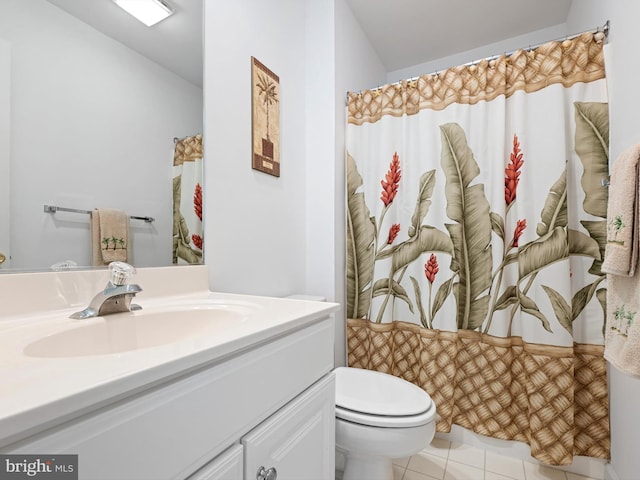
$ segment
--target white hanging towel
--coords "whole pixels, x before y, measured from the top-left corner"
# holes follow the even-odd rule
[[[640,276],[637,271],[634,277],[624,277],[613,275],[607,275],[607,319],[604,357],[619,370],[629,374],[640,376]]]
[[[638,260],[638,251],[640,247],[638,224],[638,196],[640,192],[638,182],[638,171],[640,156],[640,145],[636,145],[624,151],[613,164],[609,188],[609,197],[607,211],[607,241],[604,261],[602,267],[602,272],[623,276],[633,276]]]
[[[638,253],[640,249],[640,178],[639,173],[640,145],[636,145],[624,151],[613,164],[609,189],[609,201],[607,213],[607,242],[602,269],[607,275],[607,313],[604,356],[613,366],[626,373],[640,376],[640,272],[638,268]]]

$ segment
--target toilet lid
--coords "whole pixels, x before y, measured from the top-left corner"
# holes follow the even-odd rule
[[[432,400],[426,392],[417,386],[403,379],[383,373],[356,368],[344,367],[335,368],[336,387],[336,408],[366,415],[372,415],[394,417],[420,416],[434,407]]]

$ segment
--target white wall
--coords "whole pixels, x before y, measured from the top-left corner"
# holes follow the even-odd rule
[[[339,121],[339,135],[344,138],[344,128],[346,124],[345,108],[347,92],[355,92],[377,86],[385,83],[387,74],[385,68],[350,9],[344,0],[335,0],[336,8],[336,49],[335,53],[336,73],[336,108]],[[344,164],[344,141],[338,154]]]
[[[559,24],[554,26],[534,31],[527,34],[514,37],[490,44],[482,46],[439,59],[398,70],[392,71],[387,74],[387,83],[392,83],[398,81],[436,72],[455,66],[493,56],[497,54],[510,52],[516,49],[524,48],[546,42],[566,35],[573,32],[567,31],[567,24]]]
[[[11,95],[11,44],[1,39],[0,40],[0,225],[7,226],[10,224],[10,157]],[[8,228],[0,228],[0,254],[4,255],[5,259],[4,263],[0,264],[0,270],[10,267],[10,236]]]
[[[567,22],[569,27],[576,30],[602,25],[606,20],[610,20],[611,24],[608,42],[611,54],[610,61],[607,65],[607,80],[609,91],[610,119],[610,163],[612,164],[620,153],[630,145],[640,143],[640,130],[638,122],[638,110],[640,106],[640,93],[637,80],[640,76],[640,59],[637,48],[640,43],[640,31],[636,22],[640,16],[640,3],[635,0],[617,0],[613,2],[604,0],[574,0]],[[608,370],[609,378],[611,434],[611,462],[606,471],[607,480],[634,480],[640,477],[640,459],[638,446],[640,442],[640,417],[637,413],[637,406],[640,395],[640,379],[627,376],[610,366]]]
[[[153,224],[132,220],[133,263],[138,266],[171,264],[172,234],[172,194],[171,175],[173,138],[200,132],[202,128],[202,90],[93,29],[44,0],[1,0],[0,5],[0,37],[11,44],[12,111],[11,116],[11,202],[12,268],[45,268],[57,261],[71,259],[82,265],[90,265],[89,216],[69,213],[45,214],[42,205],[49,204],[89,210],[96,207],[121,208],[134,215],[153,216],[158,220]]]
[[[231,2],[205,2],[204,79],[205,114],[205,197],[204,220],[206,244],[205,259],[211,271],[211,288],[219,291],[278,296],[306,292],[306,234],[307,218],[305,189],[306,87],[305,81],[306,61],[313,61],[305,56],[305,3],[297,0],[235,0]],[[252,55],[280,77],[281,173],[279,178],[251,169],[251,87],[250,76]]]
[[[306,292],[334,300],[336,296],[334,277],[339,268],[333,260],[336,254],[337,221],[334,216],[337,199],[334,193],[334,183],[338,166],[333,157],[335,149],[335,121],[334,108],[336,68],[334,63],[335,47],[334,4],[333,0],[306,0],[306,57],[314,60],[306,62],[305,136],[306,194],[306,239],[307,243],[306,268]]]
[[[334,100],[336,95],[335,86],[336,71],[335,60],[336,43],[335,38],[335,6],[333,0],[306,0],[305,32],[306,57],[313,60],[306,62],[306,149],[305,153],[306,171],[306,292],[343,304],[340,275],[343,270],[338,259],[342,238],[339,220],[335,215],[340,199],[335,187],[335,182],[340,166],[334,157],[336,140],[335,135],[336,126]],[[344,364],[344,323],[342,309],[333,316],[336,320],[335,355],[336,364]]]
[[[346,365],[345,329],[346,305],[346,243],[345,156],[346,98],[346,93],[361,90],[384,82],[386,72],[380,60],[344,0],[333,0],[335,7],[335,84],[333,104],[334,114],[334,127],[333,134],[335,138],[333,157],[335,163],[333,183],[327,183],[327,194],[331,190],[334,199],[333,212],[334,236],[331,240],[334,244],[334,267],[335,299],[343,306],[336,316],[340,321],[336,330],[336,365]],[[317,230],[315,235],[322,235],[321,231]]]
[[[583,31],[592,29],[603,26],[609,18],[610,10],[605,0],[581,0],[577,1],[573,0],[570,9],[566,23],[568,33],[577,33]]]
[[[302,292],[323,297],[344,304],[345,270],[344,155],[344,102],[346,91],[364,88],[384,80],[386,72],[343,0],[273,0],[267,5],[257,0],[238,0],[218,3],[213,10],[205,2],[205,154],[206,158],[205,231],[206,242],[205,259],[210,268],[212,290],[278,296]],[[250,56],[256,57],[280,77],[281,97],[281,177],[276,178],[251,169]],[[336,365],[345,364],[344,331],[344,311],[336,313]]]

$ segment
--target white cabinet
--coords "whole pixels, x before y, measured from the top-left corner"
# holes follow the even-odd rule
[[[189,480],[243,480],[243,449],[242,445],[235,445],[217,457],[194,474],[187,479]]]
[[[335,431],[334,410],[335,386],[332,374],[312,387],[291,403],[283,408],[242,439],[244,450],[245,480],[273,480],[267,476],[270,471],[277,473],[277,480],[327,480],[333,478],[335,471],[335,452],[334,445]],[[264,472],[262,479],[258,472]]]
[[[242,438],[241,445],[234,445],[187,479],[190,480],[330,480],[335,472],[335,449],[334,444],[335,432],[334,409],[335,385],[333,373],[325,377],[266,420]]]
[[[109,405],[98,405],[94,411],[78,412],[77,418],[13,444],[0,447],[1,453],[46,454],[78,454],[80,480],[185,480],[220,480],[255,479],[258,466],[276,467],[279,480],[330,479],[334,474],[334,404],[333,353],[334,322],[328,317],[303,328],[284,332],[274,339],[228,356],[212,364],[207,364],[142,392],[138,392]],[[244,474],[239,461],[240,456],[244,465]]]

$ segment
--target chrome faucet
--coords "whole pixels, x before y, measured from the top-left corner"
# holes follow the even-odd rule
[[[111,262],[109,266],[111,277],[104,290],[95,295],[88,307],[81,311],[72,314],[69,318],[78,319],[82,319],[116,313],[132,311],[141,309],[142,307],[136,304],[131,303],[132,298],[143,289],[139,285],[126,283],[135,270],[133,266],[123,262]]]

